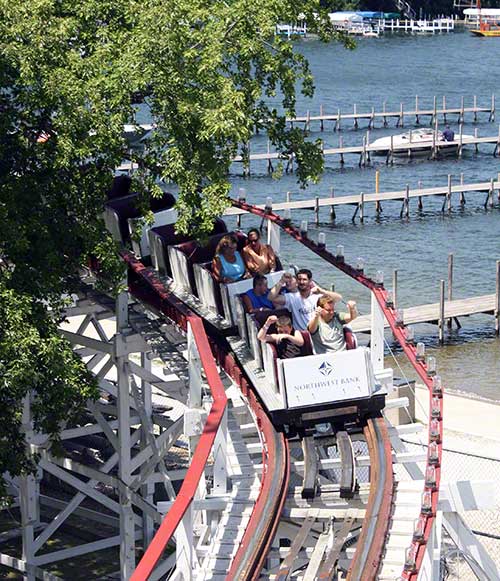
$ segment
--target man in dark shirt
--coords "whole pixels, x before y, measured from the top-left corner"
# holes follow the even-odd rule
[[[296,330],[292,327],[291,318],[285,315],[279,317],[272,315],[267,318],[265,323],[258,333],[257,337],[260,341],[274,343],[276,347],[278,358],[283,359],[298,357],[301,355],[301,348],[304,344],[304,339],[300,331]],[[275,323],[277,333],[268,334],[269,327]]]
[[[443,137],[445,141],[454,141],[454,131],[452,130],[451,129],[449,125],[446,125],[446,127],[444,131],[443,132]]]
[[[273,304],[268,298],[269,290],[267,284],[267,278],[263,275],[257,274],[253,280],[253,289],[248,290],[242,297],[246,312],[251,313],[260,310],[273,309]]]

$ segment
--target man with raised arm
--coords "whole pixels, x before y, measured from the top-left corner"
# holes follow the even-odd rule
[[[321,295],[329,297],[335,302],[341,301],[342,296],[335,292],[323,289],[312,281],[312,272],[308,269],[302,269],[297,272],[297,282],[298,292],[293,292],[280,295],[279,292],[286,284],[285,274],[281,279],[271,290],[268,297],[273,303],[274,307],[286,307],[292,314],[294,328],[301,330],[306,330],[310,319],[313,317],[317,303]]]
[[[322,354],[331,352],[342,351],[346,349],[346,345],[343,326],[352,321],[357,317],[356,301],[347,301],[348,313],[339,313],[335,312],[335,305],[333,300],[327,296],[322,296],[318,301],[314,314],[308,324],[308,329],[311,335],[314,348],[316,354]]]

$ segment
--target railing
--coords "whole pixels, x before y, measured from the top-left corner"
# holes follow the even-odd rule
[[[167,291],[159,279],[129,252],[122,255],[130,270],[129,289],[134,296],[148,303],[174,321],[185,330],[191,327],[196,344],[214,400],[202,434],[195,450],[190,467],[175,501],[143,556],[132,577],[131,581],[143,581],[149,577],[192,502],[225,411],[227,403],[224,388],[215,364],[215,360],[239,386],[246,397],[257,421],[263,441],[263,473],[260,493],[238,549],[234,557],[228,578],[232,580],[254,578],[261,569],[275,533],[286,496],[290,471],[288,445],[283,435],[277,433],[240,368],[224,344],[215,337],[208,341],[202,319],[195,315],[178,299]]]
[[[407,556],[402,577],[412,581],[416,581],[424,556],[427,543],[430,537],[437,509],[441,471],[443,424],[443,389],[439,380],[432,377],[432,371],[427,368],[424,355],[419,352],[408,334],[402,321],[388,299],[388,294],[383,285],[364,275],[363,271],[354,268],[346,263],[343,257],[338,257],[329,252],[325,246],[320,246],[285,220],[275,214],[271,210],[261,209],[241,201],[232,200],[233,205],[271,222],[278,226],[289,235],[333,266],[340,270],[370,290],[383,313],[394,335],[410,362],[429,391],[429,440],[428,453],[420,516],[415,529],[412,543],[407,552]]]
[[[143,581],[149,578],[167,545],[172,538],[188,509],[193,501],[212,449],[227,405],[227,399],[224,388],[214,361],[209,343],[201,319],[187,310],[182,303],[173,305],[165,290],[156,285],[158,294],[157,299],[159,309],[172,316],[172,306],[176,311],[176,321],[187,331],[190,327],[198,352],[213,398],[213,402],[181,488],[175,500],[131,577],[131,581]],[[129,255],[123,255],[126,261],[138,275],[146,275],[146,271],[141,263]],[[131,290],[133,294],[141,296],[140,288],[132,282]]]

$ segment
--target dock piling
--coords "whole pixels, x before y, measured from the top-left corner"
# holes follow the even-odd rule
[[[418,210],[421,211],[423,210],[423,201],[422,196],[419,196],[418,199]],[[418,182],[418,189],[421,190],[422,190],[422,182],[420,179]]]
[[[393,150],[394,146],[393,141],[393,135],[391,135],[390,138],[390,147],[387,153],[386,160],[386,165],[387,165],[390,163],[392,166],[394,162],[393,155]]]
[[[409,195],[410,189],[409,184],[406,184],[405,195],[402,205],[400,213],[400,218],[404,217],[408,219],[409,217]]]
[[[380,175],[380,171],[376,169],[375,178],[375,193],[378,194],[379,192]],[[375,201],[375,209],[378,216],[382,211],[382,208],[380,200]]]
[[[465,113],[464,108],[465,110],[464,103],[464,97],[462,94],[461,99],[461,110],[459,114],[458,121],[463,124],[464,122],[464,115]]]
[[[362,146],[362,150],[360,154],[359,163],[359,167],[364,167],[366,164],[366,149],[367,145],[366,140],[366,136],[367,135],[363,136]]]
[[[334,125],[334,130],[341,131],[341,110],[342,109],[338,108],[337,115],[337,121],[335,127]]]
[[[396,124],[396,127],[403,127],[404,125],[404,114],[403,103],[400,103],[400,112],[398,120]]]
[[[354,114],[354,129],[358,129],[357,109],[357,104],[354,104],[353,108]]]
[[[319,224],[319,198],[317,195],[315,198],[315,206],[314,210],[315,216],[315,223],[317,227]]]
[[[497,142],[494,149],[493,156],[496,157],[497,157],[499,151],[500,145],[500,124],[498,133]]]
[[[451,212],[451,196],[452,192],[451,188],[452,184],[452,179],[451,174],[448,174],[447,179],[447,192],[445,196],[445,201],[444,199],[442,207],[442,211],[443,213],[446,205],[448,212]]]
[[[321,103],[320,106],[320,131],[323,132],[324,130],[323,110],[323,106]]]
[[[448,301],[451,302],[453,298],[453,275],[454,257],[453,253],[449,253],[448,258]],[[447,326],[450,330],[452,326],[452,318],[447,318]]]
[[[460,160],[462,158],[463,146],[463,121],[459,126],[459,139],[458,156]]]
[[[386,102],[384,99],[383,106],[383,126],[385,127],[389,126],[388,125],[386,114]]]
[[[435,126],[433,132],[432,146],[431,159],[435,160],[437,157],[437,134],[438,128],[437,130],[438,125],[437,116],[436,119]]]
[[[430,125],[432,126],[434,125],[437,118],[437,96],[434,96],[433,99],[433,113],[431,119]]]
[[[364,221],[364,194],[362,191],[360,194],[359,210],[360,218],[360,223],[363,223]]]
[[[268,139],[267,144],[268,163],[268,165],[267,170],[268,168],[268,173],[272,173],[274,170],[272,162],[270,155],[270,142]]]
[[[442,344],[444,343],[444,322],[445,300],[445,283],[444,279],[440,279],[440,291],[439,314],[438,326],[439,334],[439,343]]]
[[[492,122],[495,120],[495,94],[492,94],[491,103],[491,108],[490,112],[489,121]]]
[[[442,100],[443,117],[443,121],[446,125],[447,122],[446,107],[446,97],[447,96],[443,95]]]
[[[420,124],[419,115],[419,108],[418,110],[419,104],[419,99],[417,94],[415,97],[415,124],[418,125]]]
[[[465,205],[466,203],[465,192],[462,190],[460,193],[460,202],[461,206]],[[464,174],[463,171],[460,175],[460,185],[464,186]]]
[[[336,217],[335,206],[332,204],[330,208],[330,219],[332,222],[335,221]],[[330,196],[333,201],[334,195],[334,187],[331,187],[330,190]]]
[[[474,117],[474,123],[477,123],[478,118],[477,115],[477,97],[475,94],[473,98]]]

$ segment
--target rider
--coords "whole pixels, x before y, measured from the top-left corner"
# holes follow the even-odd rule
[[[268,297],[273,303],[275,307],[285,307],[292,313],[294,328],[301,330],[306,330],[309,321],[314,314],[316,306],[321,295],[325,295],[331,298],[335,302],[341,300],[342,296],[334,292],[325,290],[312,281],[312,272],[308,269],[302,269],[297,272],[297,280],[298,292],[291,292],[280,295],[280,291],[287,282],[283,277],[271,290]]]
[[[316,354],[321,354],[329,352],[341,351],[346,349],[346,344],[344,334],[343,325],[352,322],[357,316],[356,301],[348,301],[347,305],[350,313],[339,313],[335,312],[334,300],[327,296],[322,296],[319,300],[313,317],[309,322],[308,327]]]

